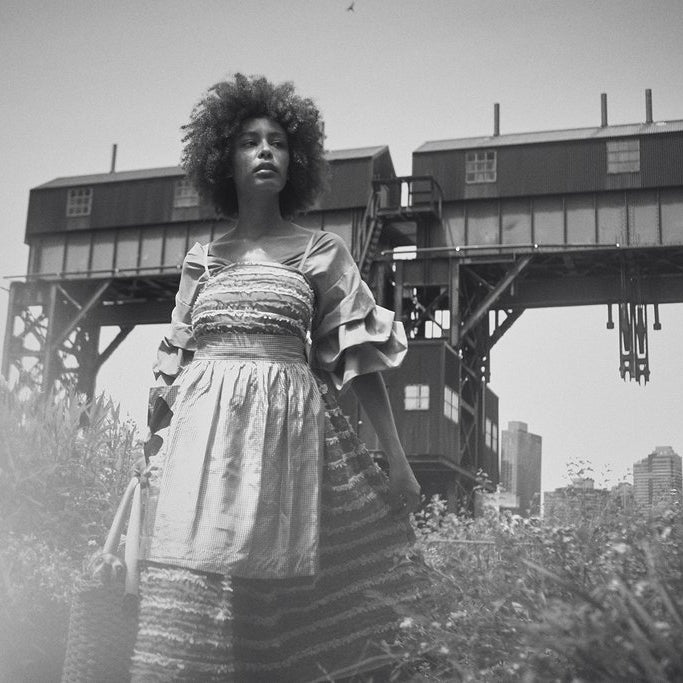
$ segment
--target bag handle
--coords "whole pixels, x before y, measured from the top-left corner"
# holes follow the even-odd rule
[[[95,576],[108,564],[113,560],[116,571],[120,569],[124,570],[124,594],[137,595],[139,582],[138,566],[142,516],[141,476],[134,476],[128,484],[119,504],[105,542],[102,551],[91,560],[90,567],[91,574]],[[117,558],[117,554],[127,514],[128,519],[123,563]]]
[[[124,557],[126,571],[125,580],[125,594],[138,595],[139,576],[138,565],[140,542],[140,534],[142,515],[142,511],[141,488],[140,481],[136,476],[135,481],[138,485],[134,487],[127,529]]]
[[[135,490],[139,487],[139,480],[137,476],[132,478],[128,484],[117,509],[105,542],[102,552],[104,554],[116,554],[119,544],[123,528],[126,515],[132,502]]]

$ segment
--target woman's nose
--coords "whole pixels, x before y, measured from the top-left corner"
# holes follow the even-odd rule
[[[266,140],[261,145],[259,152],[259,158],[272,158],[273,154],[270,146]]]

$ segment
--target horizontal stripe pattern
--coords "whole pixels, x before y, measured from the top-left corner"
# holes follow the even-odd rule
[[[390,645],[396,633],[398,605],[416,598],[418,587],[406,556],[414,538],[407,518],[393,516],[388,505],[388,482],[346,420],[325,386],[320,386],[325,403],[325,445],[323,469],[319,572],[314,576],[273,580],[233,577],[230,586],[223,580],[218,591],[209,578],[203,577],[207,583],[189,581],[187,570],[150,568],[153,578],[143,582],[142,613],[148,626],[141,629],[136,656],[136,670],[179,671],[179,660],[187,659],[189,666],[194,666],[200,652],[207,652],[205,641],[212,641],[225,625],[215,617],[230,611],[233,615],[231,635],[235,673],[225,674],[227,663],[215,662],[214,673],[203,671],[197,680],[233,680],[245,683],[300,683],[323,681],[371,670],[391,661]],[[175,657],[163,662],[154,656],[160,652],[155,639],[162,623],[168,634],[162,641],[174,644]],[[183,614],[189,627],[168,626],[161,620],[172,607],[167,603],[172,594],[179,603],[174,614]],[[203,609],[214,622],[208,625],[200,619]],[[169,658],[165,644],[160,653]],[[168,586],[184,585],[183,591]]]
[[[140,594],[141,598],[138,634],[132,662],[131,675],[132,683],[144,683],[176,681],[194,682],[199,681],[207,682],[231,681],[235,679],[232,643],[232,629],[233,619],[231,603],[232,592],[227,579],[217,575],[204,575],[188,570],[150,566],[141,573]]]
[[[250,263],[238,262],[225,267],[217,274],[206,279],[198,294],[192,310],[192,324],[194,337],[199,341],[207,334],[227,334],[238,332],[295,335],[304,341],[311,324],[314,307],[314,293],[304,276],[298,271],[278,263]]]
[[[240,681],[300,682],[332,679],[374,669],[391,660],[390,647],[397,629],[397,606],[415,598],[418,590],[410,564],[404,561],[414,537],[407,518],[393,516],[388,505],[388,481],[351,429],[330,394],[323,388],[326,407],[326,443],[322,487],[320,570],[316,577],[265,581],[241,578],[233,580],[235,624],[235,654]]]

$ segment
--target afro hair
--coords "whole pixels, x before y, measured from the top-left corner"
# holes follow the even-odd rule
[[[219,213],[225,216],[235,216],[238,211],[236,190],[231,177],[234,144],[244,122],[250,118],[267,117],[276,121],[287,133],[290,155],[288,180],[280,195],[280,208],[283,216],[290,218],[297,213],[311,207],[327,186],[328,168],[323,145],[324,135],[321,115],[312,100],[297,95],[291,82],[274,84],[261,76],[246,76],[237,72],[232,80],[223,81],[213,85],[193,109],[189,123],[182,127],[184,133],[182,163],[188,177],[200,194],[211,202]]]

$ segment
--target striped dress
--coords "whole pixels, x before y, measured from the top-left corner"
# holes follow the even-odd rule
[[[408,521],[389,512],[387,481],[337,406],[334,375],[323,372],[326,354],[343,382],[342,356],[357,353],[356,368],[377,369],[375,356],[362,347],[373,343],[382,359],[401,356],[401,330],[391,321],[389,331],[377,333],[387,320],[374,306],[359,317],[370,328],[363,342],[357,319],[331,327],[340,346],[316,333],[344,304],[324,306],[320,281],[305,272],[313,240],[296,266],[272,262],[223,264],[211,270],[204,254],[204,268],[180,316],[189,321],[192,337],[191,361],[178,373],[174,413],[155,467],[145,522],[139,630],[132,667],[133,681],[328,681],[374,669],[391,660],[390,646],[397,623],[396,603],[414,593],[409,566],[404,560],[413,537]],[[306,339],[313,334],[313,350],[307,359]],[[354,343],[344,351],[345,337]]]

